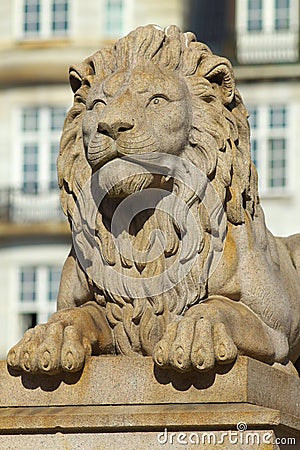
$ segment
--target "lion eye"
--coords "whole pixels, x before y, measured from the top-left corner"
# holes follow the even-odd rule
[[[159,105],[169,101],[170,100],[166,97],[161,95],[153,97],[152,97],[149,102],[148,105]]]
[[[105,101],[101,99],[98,99],[94,101],[92,106],[93,108],[98,105],[100,104],[102,107],[102,105],[106,105],[106,102]]]
[[[100,99],[96,99],[89,105],[88,109],[92,110],[93,109],[96,107],[102,107],[106,105],[106,102],[104,100]]]

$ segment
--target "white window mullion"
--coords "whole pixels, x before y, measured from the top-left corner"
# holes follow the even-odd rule
[[[291,0],[290,5],[290,9],[289,13],[290,19],[291,31],[293,31],[297,33],[298,35],[299,19],[299,0]]]
[[[22,148],[23,144],[22,138],[22,134],[20,131],[22,128],[22,108],[17,108],[14,113],[12,122],[13,128],[13,132],[10,134],[15,137],[13,141],[14,148],[13,149],[13,162],[12,166],[14,169],[11,174],[12,180],[12,187],[20,188],[22,186],[23,176],[23,152]],[[15,133],[15,130],[19,130],[19,132]]]
[[[290,132],[291,130],[290,126],[291,122],[291,108],[287,106],[286,113],[286,126],[284,130],[284,134],[283,134],[286,141],[285,157],[286,161],[285,175],[286,177],[286,187],[287,191],[291,192],[291,176],[290,178],[291,170],[291,160],[292,144],[292,140],[290,136]]]
[[[20,1],[15,1],[13,2],[14,6],[13,17],[12,15],[13,23],[14,34],[17,39],[20,40],[24,37],[24,34],[23,27],[25,19],[24,14],[24,0],[22,1],[18,0]]]
[[[45,39],[48,38],[51,34],[51,18],[52,17],[51,10],[51,3],[53,3],[49,0],[41,0],[41,37]]]
[[[274,30],[275,26],[275,0],[263,0],[263,28],[266,33],[270,33]]]
[[[265,193],[267,189],[268,171],[268,106],[263,105],[258,108],[260,108],[260,117],[259,128],[260,138],[261,150],[260,148],[261,156],[261,162],[260,181],[261,191]]]
[[[48,317],[48,268],[45,266],[39,266],[37,272],[38,272],[37,281],[37,323],[43,323],[47,321]]]
[[[50,119],[49,108],[45,107],[40,109],[40,118],[39,141],[39,183],[41,192],[47,191],[49,186],[49,177],[50,155],[50,141],[51,143],[50,134]]]
[[[123,30],[124,34],[126,34],[130,32],[133,27],[134,11],[134,0],[124,0],[123,15],[123,22],[124,20]]]
[[[236,3],[236,29],[237,33],[245,34],[247,31],[247,20],[248,14],[247,1],[249,0],[237,0]]]
[[[37,307],[37,311],[38,311],[42,308],[44,303],[45,303],[44,296],[45,298],[45,293],[47,281],[46,272],[46,267],[44,266],[38,266],[37,269],[37,274],[36,289],[37,295],[36,293],[37,301],[36,299]]]
[[[285,137],[286,142],[285,157],[286,163],[285,170],[286,186],[285,186],[288,192],[291,192],[291,180],[290,176],[291,170],[290,164],[291,158],[291,140],[286,132]]]

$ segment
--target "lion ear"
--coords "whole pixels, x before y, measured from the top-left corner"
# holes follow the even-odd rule
[[[235,81],[232,69],[227,64],[222,62],[212,68],[205,76],[214,86],[215,88],[219,90],[224,105],[228,105],[232,102],[235,92]]]
[[[71,66],[69,73],[69,80],[72,91],[75,93],[79,90],[82,85],[82,78],[78,72],[73,68]]]

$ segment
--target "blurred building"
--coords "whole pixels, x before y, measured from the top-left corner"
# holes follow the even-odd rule
[[[250,114],[252,154],[259,172],[259,188],[268,226],[274,234],[285,235],[300,232],[300,151],[299,147],[300,137],[300,128],[297,122],[300,112],[300,69],[299,46],[299,0],[190,0],[190,7],[187,15],[186,26],[196,33],[199,40],[207,43],[215,53],[226,56],[231,60],[238,83],[238,87]]]
[[[28,327],[47,320],[48,316],[55,310],[57,292],[62,265],[70,248],[71,238],[68,225],[60,209],[56,172],[56,163],[60,136],[65,114],[72,102],[71,91],[68,86],[68,66],[79,62],[105,44],[114,40],[137,26],[149,23],[157,23],[164,27],[173,22],[183,27],[183,1],[179,0],[84,0],[12,0],[0,2],[0,225],[0,358],[4,357],[8,348],[20,338]]]
[[[297,121],[300,111],[299,0],[57,0],[12,0],[0,2],[0,323],[0,358],[5,356],[7,349],[17,341],[28,327],[47,320],[48,316],[54,311],[61,268],[70,248],[71,238],[67,222],[60,210],[56,174],[56,162],[62,125],[66,111],[72,103],[72,95],[68,85],[68,66],[81,60],[101,47],[140,25],[155,23],[163,27],[173,23],[185,30],[194,31],[199,39],[209,45],[214,52],[226,56],[232,61],[240,90],[251,115],[252,133],[252,152],[260,174],[260,191],[269,227],[274,233],[285,235],[300,231],[300,153],[297,149],[300,133]]]

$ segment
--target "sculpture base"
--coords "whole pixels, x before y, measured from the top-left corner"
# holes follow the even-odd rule
[[[248,450],[259,449],[300,449],[300,380],[292,376],[247,357],[239,357],[234,366],[224,366],[205,374],[194,373],[179,374],[154,368],[151,358],[135,358],[103,356],[90,358],[83,372],[76,374],[63,374],[59,376],[46,376],[8,373],[5,362],[0,362],[0,449],[10,450],[55,449],[142,449],[183,448]]]

